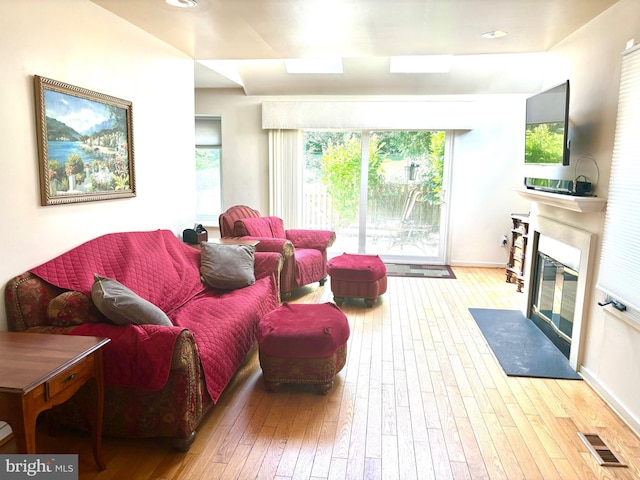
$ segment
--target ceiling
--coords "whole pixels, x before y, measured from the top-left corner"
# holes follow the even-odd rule
[[[191,9],[181,9],[167,5],[164,0],[91,0],[96,4],[139,27],[195,59],[195,88],[244,88],[246,95],[374,95],[532,93],[541,89],[541,65],[549,59],[544,53],[614,4],[618,0],[198,0],[198,6]],[[389,74],[389,56],[453,54],[449,73]],[[343,58],[343,74],[286,74],[283,58],[339,56]],[[240,85],[197,61],[225,60],[223,66],[234,71]],[[509,33],[506,37],[491,39],[481,38],[482,33],[500,29]]]

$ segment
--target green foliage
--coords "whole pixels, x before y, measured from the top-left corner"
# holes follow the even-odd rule
[[[359,132],[352,132],[314,131],[305,131],[304,135],[305,149],[305,173],[307,176],[307,181],[315,182],[322,177],[322,157],[324,153],[329,147],[329,145],[340,145],[350,138],[353,137],[359,140],[361,136]]]
[[[121,176],[117,175],[113,175],[112,180],[112,189],[117,190],[125,190],[129,188],[129,176],[127,175]]]
[[[423,186],[422,198],[432,204],[441,203],[441,199],[444,170],[445,131],[432,132],[434,133],[430,137],[430,144],[428,148],[429,155],[428,160],[428,167],[421,176],[420,181]]]
[[[434,204],[439,203],[441,199],[444,163],[445,131],[387,131],[374,133],[377,137],[384,141],[382,150],[387,156],[398,155],[409,163],[419,167],[419,175],[416,183],[421,186],[422,195],[421,200]]]
[[[445,131],[377,131],[370,134],[368,183],[369,213],[373,215],[393,216],[401,207],[398,203],[407,195],[410,188],[420,187],[419,205],[439,205],[441,201],[444,165]],[[332,132],[310,131],[305,133],[305,169],[306,181],[313,183],[320,178],[332,200],[333,210],[338,216],[332,220],[337,227],[356,222],[359,209],[360,195],[361,142],[359,132]],[[415,181],[398,183],[396,179],[385,182],[383,164],[400,162],[404,165],[415,164],[418,168],[418,175]]]
[[[49,171],[49,180],[51,181],[56,179],[60,179],[64,177],[63,169],[61,163],[57,160],[50,159],[48,163]]]
[[[196,171],[202,170],[213,169],[220,169],[220,150],[211,148],[196,148],[195,156],[196,160]]]
[[[68,177],[65,176],[60,179],[58,185],[58,190],[61,191],[68,191],[70,187],[69,184]]]
[[[109,115],[113,122],[110,130],[118,132],[127,132],[126,110],[123,108],[111,105],[106,105],[107,110],[109,111]]]
[[[360,138],[360,133],[348,132],[316,131],[305,131],[305,151],[313,155],[321,155],[328,148],[330,144],[337,145],[341,144],[350,137]]]
[[[76,185],[80,185],[84,182],[86,178],[86,175],[83,170],[83,172],[75,174],[76,181]]]
[[[70,127],[54,118],[50,117],[46,117],[47,137],[47,141],[74,141],[80,139],[80,134]]]
[[[111,167],[110,170],[117,176],[128,179],[129,167],[129,162],[122,157],[116,156],[113,160],[112,164],[110,163]]]
[[[429,150],[431,142],[431,137],[434,132],[428,131],[385,131],[381,132],[375,132],[375,136],[379,138],[383,145],[381,149],[381,153],[386,156],[395,155],[400,155],[405,158],[419,158],[424,156]]]
[[[74,153],[68,156],[65,163],[65,173],[68,175],[73,175],[81,173],[84,171],[84,164],[82,158],[79,154]]]
[[[104,191],[113,189],[111,185],[108,183],[102,183],[98,182],[94,176],[90,176],[90,191]]]
[[[527,127],[526,133],[525,150],[525,163],[542,164],[561,163],[563,154],[564,134],[562,121],[554,123],[537,125],[533,128]]]
[[[359,208],[360,194],[360,170],[361,148],[360,139],[353,135],[347,138],[341,143],[335,144],[330,140],[327,147],[323,150],[322,161],[322,181],[333,201],[334,209],[338,215],[337,224],[346,225],[356,220]],[[383,158],[379,153],[378,139],[372,137],[370,141],[368,179],[370,190],[374,190],[383,182],[383,173],[381,167]]]

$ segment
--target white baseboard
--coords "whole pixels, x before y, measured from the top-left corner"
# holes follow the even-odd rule
[[[633,430],[636,435],[640,437],[640,420],[631,413],[616,397],[613,393],[612,393],[603,385],[599,381],[589,370],[582,366],[581,367],[579,373],[583,378],[603,399],[627,425]]]
[[[506,261],[501,263],[477,262],[460,262],[453,260],[449,262],[449,266],[458,267],[462,267],[485,268],[501,268],[506,270]]]

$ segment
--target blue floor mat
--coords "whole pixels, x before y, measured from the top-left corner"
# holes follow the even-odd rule
[[[568,360],[560,351],[542,332],[532,321],[527,318],[519,310],[512,310],[469,308],[470,312],[506,374],[510,376],[520,376],[580,380],[581,378],[571,367]]]

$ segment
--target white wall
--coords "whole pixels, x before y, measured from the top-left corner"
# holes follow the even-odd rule
[[[0,146],[0,223],[2,230],[0,237],[0,284],[4,285],[9,279],[89,239],[106,232],[166,228],[179,233],[195,221],[195,174],[193,166],[194,124],[193,60],[87,0],[30,0],[26,2],[0,1]],[[35,74],[131,101],[133,105],[133,125],[137,194],[135,198],[44,207],[40,206],[33,80]],[[0,310],[0,330],[7,330],[3,295]]]
[[[508,250],[499,243],[503,234],[511,238],[511,213],[529,214],[529,204],[515,193],[515,189],[522,186],[522,167],[524,159],[524,140],[525,96],[515,95],[489,96],[479,99],[480,112],[478,116],[482,119],[478,127],[468,132],[458,132],[454,143],[452,179],[451,214],[451,265],[503,266],[507,263]]]
[[[574,167],[581,156],[590,155],[596,160],[601,175],[595,193],[603,198],[607,196],[610,168],[614,142],[622,53],[628,40],[635,38],[637,44],[640,40],[640,3],[636,0],[621,0],[603,14],[556,46],[551,52],[565,69],[547,72],[547,84],[551,85],[569,77],[571,84],[570,118],[574,131],[572,144],[571,163]],[[605,313],[597,304],[604,296],[595,289],[605,213],[582,214],[540,205],[538,209],[534,204],[533,211],[562,222],[597,234],[596,267],[588,289],[588,316],[584,335],[582,372],[590,382],[619,412],[640,434],[640,331],[626,323]]]
[[[503,266],[507,259],[506,249],[500,246],[500,237],[510,232],[511,224],[509,214],[515,212],[528,213],[528,204],[513,192],[515,187],[522,184],[519,178],[524,150],[524,96],[507,95],[483,97],[460,96],[460,100],[477,101],[479,105],[479,127],[469,132],[455,134],[451,199],[452,218],[450,259],[452,264],[465,265]],[[261,126],[262,112],[261,107],[262,101],[295,100],[325,100],[426,101],[432,97],[393,97],[389,96],[367,97],[296,96],[286,97],[245,96],[240,90],[197,89],[195,100],[196,114],[222,116],[222,173],[223,179],[222,206],[223,210],[235,204],[246,204],[266,214],[269,206],[268,161],[268,134]]]
[[[267,131],[262,129],[262,110],[260,97],[246,97],[241,89],[196,89],[195,98],[195,113],[199,115],[213,115],[221,117],[222,140],[221,167],[222,173],[222,209],[225,210],[231,206],[241,204],[250,206],[266,214],[269,208],[269,198],[268,135]]]

